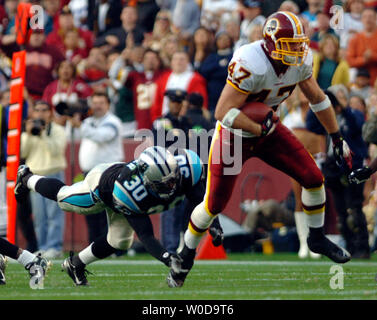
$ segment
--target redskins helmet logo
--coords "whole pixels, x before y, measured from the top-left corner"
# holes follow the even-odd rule
[[[264,33],[271,37],[271,36],[275,35],[279,28],[279,23],[278,19],[274,18],[268,20],[266,24],[264,29]]]

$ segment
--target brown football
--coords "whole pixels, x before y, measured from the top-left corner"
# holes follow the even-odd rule
[[[272,117],[273,122],[277,122],[279,118],[272,108],[265,104],[260,102],[248,102],[243,105],[240,109],[241,111],[251,119],[256,122],[260,124],[263,122],[269,112],[272,111],[273,113],[273,119]]]

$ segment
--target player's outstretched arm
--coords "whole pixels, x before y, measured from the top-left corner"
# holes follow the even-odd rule
[[[320,88],[316,80],[312,77],[311,77],[299,83],[300,88],[309,101],[311,108],[323,126],[330,135],[332,139],[334,155],[336,162],[340,167],[344,161],[349,168],[352,169],[352,151],[351,151],[341,135],[334,110],[329,99]]]
[[[140,214],[141,215],[125,215],[127,220],[136,233],[139,239],[143,244],[146,250],[154,257],[159,260],[167,266],[171,268],[172,261],[174,262],[177,258],[177,256],[171,254],[161,245],[159,241],[155,238],[153,230],[153,226],[149,216]]]

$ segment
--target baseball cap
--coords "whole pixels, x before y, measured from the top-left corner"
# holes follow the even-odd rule
[[[204,102],[203,96],[199,93],[198,93],[195,92],[188,95],[187,100],[189,104],[194,106],[200,108],[203,106],[203,100]]]
[[[168,97],[172,102],[181,102],[186,98],[187,94],[187,92],[183,90],[179,89],[168,89],[170,90],[165,91],[164,95]]]
[[[246,0],[242,1],[243,5],[248,8],[260,8],[261,6],[261,2],[256,0]]]

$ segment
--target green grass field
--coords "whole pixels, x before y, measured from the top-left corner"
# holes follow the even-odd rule
[[[74,287],[71,279],[60,268],[60,260],[53,261],[53,265],[45,281],[45,290],[30,290],[28,275],[21,265],[9,262],[6,271],[7,284],[0,287],[0,299],[13,300],[17,299],[30,300],[76,300],[85,299],[116,300],[125,299],[142,300],[146,299],[161,300],[217,300],[284,299],[377,299],[377,284],[375,277],[377,270],[377,258],[375,254],[371,260],[355,260],[343,265],[344,277],[344,288],[332,290],[330,286],[330,281],[334,274],[330,274],[330,269],[334,264],[326,258],[318,260],[299,260],[295,254],[274,254],[269,256],[255,253],[230,254],[227,260],[217,261],[197,261],[195,265],[182,288],[168,288],[165,281],[168,269],[160,263],[146,255],[140,254],[133,258],[125,257],[114,259],[108,259],[93,263],[88,268],[93,274],[88,277],[90,287]]]

